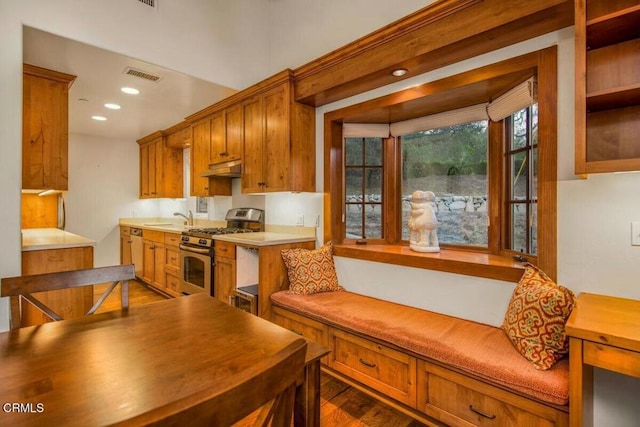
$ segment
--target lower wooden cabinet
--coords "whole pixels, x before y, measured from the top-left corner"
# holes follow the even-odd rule
[[[130,235],[130,227],[126,226],[120,226],[120,261],[121,265],[126,265],[132,263],[132,243]]]
[[[272,322],[321,345],[327,348],[328,336],[328,327],[322,323],[277,307],[273,307],[271,317]],[[324,356],[321,360],[322,363],[327,364],[328,362],[328,358]]]
[[[374,342],[334,328],[329,328],[329,347],[333,350],[329,355],[329,366],[333,369],[354,379],[388,396],[413,408],[416,404],[416,358]]]
[[[423,360],[418,360],[418,379],[417,396],[418,410],[451,426],[480,426],[511,427],[534,426],[567,426],[568,417],[559,416],[558,412],[548,407],[518,396]]]
[[[214,248],[214,254],[215,258],[214,267],[214,293],[216,298],[228,304],[236,286],[236,247],[233,243],[216,240]]]
[[[82,269],[93,268],[93,256],[94,250],[93,246],[31,251],[22,251],[22,275],[28,275],[68,271]],[[84,286],[84,287],[45,292],[34,294],[37,298],[65,319],[84,317],[93,305],[93,286]],[[30,304],[24,304],[23,326],[42,324],[52,320]]]

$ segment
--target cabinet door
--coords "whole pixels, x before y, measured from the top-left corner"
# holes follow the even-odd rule
[[[73,76],[25,65],[25,73],[23,77],[23,142],[22,165],[22,189],[47,189],[68,190],[68,84],[73,80]],[[53,79],[31,74],[55,74]],[[65,81],[61,77],[70,79]]]
[[[131,244],[132,242],[130,236],[121,236],[121,255],[120,259],[121,265],[127,265],[132,263],[132,251]]]
[[[226,149],[226,134],[224,112],[222,111],[211,116],[210,123],[211,129],[210,134],[211,156],[210,163],[219,163],[225,161]]]
[[[243,107],[241,103],[225,110],[226,145],[224,160],[227,161],[241,159],[242,155],[243,139]]]
[[[157,146],[154,141],[148,144],[148,164],[147,177],[149,193],[149,197],[154,198],[158,197],[157,176],[156,172],[159,166],[160,168],[162,164],[161,156],[162,154],[161,146],[159,150]],[[160,159],[157,157],[160,156]]]
[[[205,177],[201,177],[200,174],[208,169],[210,161],[211,121],[208,117],[192,125],[192,140],[190,166],[190,172],[191,176],[190,185],[190,190],[191,196],[197,196],[204,197],[209,196],[209,179]]]
[[[236,263],[235,259],[223,257],[215,257],[214,274],[214,289],[215,297],[225,303],[229,304],[229,298],[236,287]]]
[[[143,275],[142,279],[148,284],[153,284],[155,269],[155,242],[147,240],[143,240]]]
[[[264,187],[263,170],[264,130],[263,124],[262,101],[262,97],[256,97],[246,101],[243,105],[244,137],[243,166],[243,171],[241,183],[243,193],[249,193],[262,192]],[[274,164],[269,167],[276,167]]]
[[[165,291],[165,265],[166,261],[165,248],[163,244],[154,243],[154,261],[153,280],[151,284],[155,287],[161,290]]]
[[[140,145],[140,198],[150,198],[149,189],[149,144]]]
[[[263,171],[264,191],[268,192],[285,191],[290,189],[290,155],[291,151],[290,126],[290,111],[288,85],[282,85],[264,94],[264,114],[265,138],[263,146]]]

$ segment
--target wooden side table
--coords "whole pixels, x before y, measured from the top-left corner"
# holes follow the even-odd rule
[[[566,324],[566,333],[570,340],[570,426],[575,427],[593,427],[593,366],[635,377],[640,378],[640,300],[635,300],[585,293],[578,296],[576,305]]]

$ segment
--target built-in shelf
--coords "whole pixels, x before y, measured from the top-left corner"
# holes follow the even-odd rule
[[[631,7],[591,19],[586,22],[587,30],[586,45],[587,49],[595,49],[640,37],[640,5],[636,5]]]
[[[636,105],[640,105],[640,83],[636,83],[636,84],[620,87],[611,88],[587,94],[587,112],[595,112],[615,108],[621,108]]]

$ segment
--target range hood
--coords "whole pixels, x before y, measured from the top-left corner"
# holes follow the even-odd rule
[[[241,177],[241,172],[242,166],[240,160],[231,161],[222,163],[210,164],[208,170],[199,174],[204,177]]]

